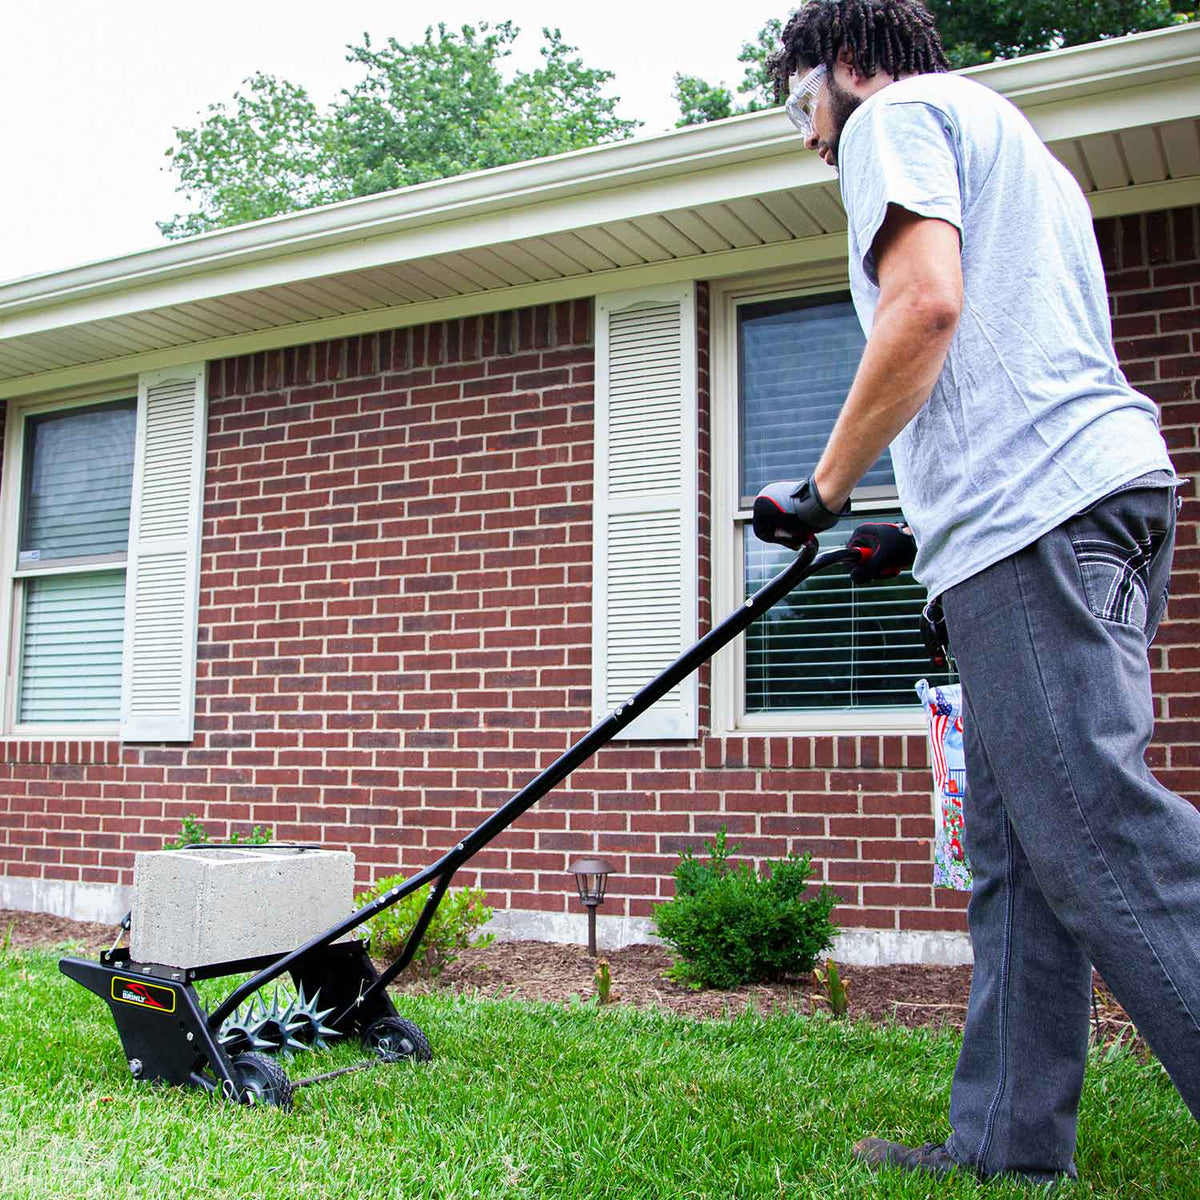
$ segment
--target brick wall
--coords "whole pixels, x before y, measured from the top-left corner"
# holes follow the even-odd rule
[[[75,758],[70,747],[23,743],[0,762],[0,869],[14,875],[130,883],[133,851],[160,845],[194,811],[216,832],[268,823],[279,837],[311,839],[355,850],[361,882],[428,864],[569,744],[589,724],[592,429],[591,306],[578,302],[322,344],[213,364],[204,532],[197,739],[193,748],[103,746]],[[578,854],[601,854],[616,865],[605,914],[643,916],[668,892],[680,847],[697,847],[723,823],[750,856],[811,850],[820,872],[841,893],[844,926],[907,930],[963,930],[965,896],[931,888],[929,774],[924,737],[707,737],[708,670],[701,675],[703,738],[697,743],[611,745],[471,862],[457,882],[482,882],[496,907],[564,911],[575,907],[567,863]],[[1115,336],[1131,377],[1159,401],[1180,472],[1196,472],[1200,343],[1197,209],[1097,224],[1113,294]],[[1171,785],[1200,800],[1196,700],[1200,605],[1195,501],[1185,507],[1170,614],[1154,652],[1160,723],[1153,759]],[[701,620],[711,622],[707,288],[699,288]]]
[[[1200,206],[1097,222],[1097,233],[1107,272],[1116,348],[1129,380],[1159,403],[1163,430],[1178,474],[1193,478],[1180,515],[1168,612],[1152,650],[1157,726],[1149,761],[1161,781],[1200,806],[1200,547],[1198,543],[1200,455],[1197,434],[1200,423]]]

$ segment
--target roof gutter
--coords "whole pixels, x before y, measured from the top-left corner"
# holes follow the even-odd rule
[[[6,317],[166,281],[217,272],[258,261],[297,254],[566,198],[795,153],[795,134],[778,110],[769,110],[709,124],[509,165],[267,219],[108,259],[0,284],[0,335]],[[975,67],[964,72],[1027,109],[1136,85],[1143,86],[1196,74],[1200,66],[1200,23]],[[796,184],[819,181],[804,179],[809,163],[802,159],[796,163]]]

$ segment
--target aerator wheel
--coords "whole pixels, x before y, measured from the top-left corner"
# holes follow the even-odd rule
[[[364,1033],[362,1038],[364,1046],[375,1053],[387,1063],[410,1059],[417,1061],[430,1061],[433,1055],[427,1039],[421,1029],[413,1022],[397,1017],[384,1017],[371,1024]]]
[[[244,1092],[244,1099],[247,1104],[260,1104],[290,1109],[293,1096],[293,1088],[286,1074],[276,1062],[265,1054],[251,1051],[236,1055],[231,1061],[237,1080]]]

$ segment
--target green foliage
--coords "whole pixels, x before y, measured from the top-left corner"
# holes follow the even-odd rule
[[[362,78],[322,111],[300,86],[260,73],[246,80],[246,91],[235,94],[232,107],[213,104],[197,127],[176,129],[176,145],[166,153],[192,211],[159,224],[162,233],[174,238],[331,202],[629,137],[640,123],[616,117],[616,99],[603,95],[613,72],[586,67],[558,30],[542,29],[541,66],[506,78],[500,69],[520,31],[508,20],[492,27],[486,22],[452,31],[443,24],[427,28],[423,40],[406,46],[391,37],[378,49],[364,33],[362,44],[348,46],[347,61],[362,69]]]
[[[730,865],[729,855],[739,847],[728,847],[724,825],[712,842],[706,843],[709,857],[701,862],[687,848],[674,872],[676,898],[655,907],[654,916],[658,934],[672,946],[679,956],[668,975],[693,987],[727,988],[755,982],[767,982],[812,971],[819,954],[829,947],[838,928],[830,916],[838,897],[824,884],[813,898],[803,899],[812,871],[809,855],[792,856],[770,863],[770,874],[759,874],[748,864]]]
[[[1007,59],[1173,25],[1196,19],[1197,9],[1194,0],[1092,0],[1085,4],[1064,4],[1059,0],[924,0],[934,17],[953,69],[1006,58]]]
[[[1055,0],[923,0],[935,18],[952,69],[1001,60],[1197,20],[1200,14],[1195,0],[1091,0],[1087,3],[1065,3]],[[767,56],[777,47],[781,29],[780,20],[772,18],[751,41],[744,42],[738,60],[746,65],[738,94],[749,97],[745,104],[736,104],[730,90],[722,84],[713,85],[695,76],[676,74],[674,95],[681,109],[679,128],[774,106],[773,87],[764,68]]]
[[[220,227],[235,225],[352,196],[339,155],[338,129],[329,114],[322,114],[302,87],[260,72],[245,81],[246,91],[235,92],[230,109],[224,104],[209,105],[206,117],[195,128],[176,128],[176,145],[166,152],[179,181],[177,187],[198,208],[157,224],[167,238],[181,238]]]
[[[208,844],[210,840],[206,828],[200,822],[194,813],[188,813],[181,822],[181,831],[178,837],[164,844],[164,849],[179,849],[191,844]],[[269,828],[257,825],[247,834],[241,834],[232,830],[227,840],[227,844],[260,845],[270,843],[273,839],[273,831]]]
[[[824,971],[814,967],[813,976],[817,986],[821,988],[823,994],[820,998],[825,1000],[834,1016],[839,1018],[848,1014],[849,1004],[848,997],[849,979],[841,980],[836,963],[832,958],[827,958]]]
[[[737,103],[731,90],[724,83],[713,85],[695,76],[676,73],[673,94],[680,108],[679,128],[757,111],[775,106],[774,86],[765,68],[766,57],[777,48],[782,28],[781,19],[771,18],[758,32],[753,41],[744,41],[737,60],[744,64],[743,79],[737,90],[739,95],[747,98],[744,103]]]
[[[607,959],[598,959],[597,968],[594,975],[596,986],[596,997],[599,1005],[605,1005],[613,1002],[620,997],[612,992],[612,981],[610,967]]]
[[[675,73],[673,96],[679,106],[681,115],[675,126],[681,128],[726,118],[738,112],[731,90],[723,84],[713,85],[695,76]]]
[[[486,893],[481,889],[464,888],[448,891],[437,907],[409,968],[414,974],[433,979],[460,956],[455,952],[471,946],[482,947],[493,942],[493,935],[487,934],[473,940],[477,930],[491,920],[494,911],[484,903]],[[366,923],[372,938],[372,950],[378,957],[394,959],[401,953],[430,894],[431,885],[427,884],[375,915]],[[397,875],[379,879],[373,888],[357,897],[356,904],[361,908],[404,882],[404,877]]]

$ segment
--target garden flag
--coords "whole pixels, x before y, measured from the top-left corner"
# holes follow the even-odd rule
[[[963,713],[961,685],[932,686],[924,678],[914,685],[925,709],[929,727],[935,799],[934,885],[965,891],[972,888],[972,872],[963,842],[963,799],[967,787],[963,735]]]

